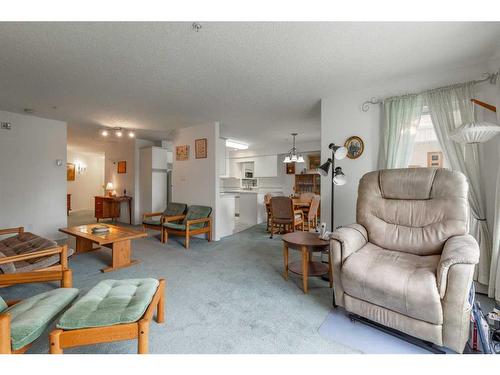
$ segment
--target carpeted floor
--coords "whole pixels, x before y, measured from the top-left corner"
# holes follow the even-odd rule
[[[143,277],[167,278],[166,324],[162,325],[152,322],[150,334],[150,353],[351,353],[359,351],[321,337],[318,330],[330,311],[332,300],[332,290],[328,288],[328,283],[320,279],[310,279],[310,291],[306,296],[302,292],[300,279],[292,277],[286,282],[282,276],[283,265],[281,241],[279,235],[270,240],[263,226],[256,226],[220,241],[208,243],[202,239],[193,238],[189,251],[182,246],[180,238],[172,237],[167,245],[163,245],[158,241],[159,232],[150,232],[150,237],[133,241],[133,257],[142,261],[139,265],[106,274],[100,272],[110,259],[110,250],[106,249],[71,257],[70,262],[74,277],[74,286],[84,293],[101,280]],[[134,341],[123,342],[68,349],[66,353],[136,353],[136,345]],[[1,295],[7,299],[24,298],[58,286],[50,283],[16,286],[3,289]],[[48,353],[47,331],[30,349],[28,353]],[[73,213],[69,224],[78,224],[86,220]],[[299,253],[291,253],[298,258]]]

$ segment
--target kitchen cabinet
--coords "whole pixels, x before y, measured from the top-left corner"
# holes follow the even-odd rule
[[[253,157],[254,165],[254,178],[265,177],[277,177],[278,173],[277,164],[277,155],[270,155],[268,156],[259,156]]]

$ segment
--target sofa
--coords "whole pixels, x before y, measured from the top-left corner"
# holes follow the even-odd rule
[[[356,213],[356,223],[342,227],[332,233],[331,244],[334,271],[335,301],[348,312],[420,339],[462,353],[468,338],[471,306],[468,301],[474,270],[479,258],[479,247],[474,238],[468,234],[468,184],[463,174],[445,169],[424,168],[373,171],[363,176],[359,183]]]

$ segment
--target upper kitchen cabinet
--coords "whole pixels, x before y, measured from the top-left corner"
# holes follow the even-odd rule
[[[254,162],[254,178],[265,177],[275,177],[278,175],[277,162],[277,155],[271,155],[269,156],[257,156],[252,158]]]

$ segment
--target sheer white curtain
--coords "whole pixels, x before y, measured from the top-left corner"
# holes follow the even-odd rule
[[[430,91],[424,94],[426,103],[429,109],[437,137],[445,155],[452,169],[462,172],[467,178],[469,183],[469,203],[471,211],[469,222],[469,231],[478,241],[480,249],[480,259],[473,279],[484,285],[488,285],[489,281],[491,254],[491,240],[486,221],[486,213],[485,196],[481,181],[478,148],[477,144],[462,145],[451,140],[450,135],[455,129],[464,123],[472,121],[474,114],[471,99],[475,97],[474,92],[474,84],[468,83]]]
[[[384,112],[383,146],[378,166],[382,169],[403,168],[407,167],[411,157],[423,106],[422,95],[407,95],[386,99],[383,104]]]
[[[499,305],[500,303],[500,261],[499,257],[500,245],[500,160],[497,160],[498,165],[496,186],[495,205],[495,214],[493,230],[493,242],[491,258],[490,277],[489,279],[488,296],[495,299]],[[500,70],[497,79],[496,86],[497,90],[496,93],[497,123],[500,124]],[[498,139],[493,140],[499,143]]]

